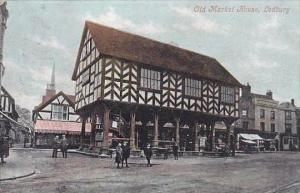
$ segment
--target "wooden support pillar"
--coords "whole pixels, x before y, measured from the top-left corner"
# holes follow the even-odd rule
[[[158,120],[159,122],[159,116],[158,112],[155,112],[154,115],[154,147],[158,147],[158,129],[159,125]]]
[[[105,105],[103,109],[104,109],[103,116],[103,139],[102,146],[103,148],[107,148],[108,150],[109,146],[108,139],[109,138],[108,133],[109,135],[109,130],[111,126],[110,117],[110,113],[111,109],[110,107]]]
[[[86,122],[86,118],[82,118],[81,132],[80,141],[80,149],[82,149],[84,147],[85,135]]]
[[[209,142],[210,146],[209,147],[209,151],[212,151],[215,145],[215,128],[214,130],[215,123],[210,123],[208,124],[207,125],[207,126],[209,130]]]
[[[175,117],[175,125],[176,139],[175,139],[178,146],[179,146],[180,142],[180,118],[179,117]]]
[[[93,113],[91,119],[91,127],[90,142],[90,148],[94,148],[95,146],[95,140],[96,124],[96,117],[95,113]]]
[[[136,131],[135,127],[136,123],[136,113],[137,112],[133,111],[131,112],[130,113],[130,146],[131,150],[136,150],[135,137]]]
[[[199,150],[199,146],[198,133],[198,122],[195,122],[194,125],[194,151],[198,151]]]
[[[225,123],[226,127],[226,137],[225,141],[229,148],[230,144],[230,131],[231,123]]]
[[[214,126],[215,128],[215,123],[212,123],[211,127],[212,133],[212,149],[215,149],[215,130]]]

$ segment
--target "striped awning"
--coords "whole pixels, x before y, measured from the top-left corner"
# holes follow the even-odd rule
[[[45,120],[37,120],[35,124],[35,132],[38,133],[46,133],[65,134],[80,134],[81,130],[81,127],[82,123],[80,122],[63,121]],[[91,130],[91,124],[89,123],[87,123],[85,128],[85,132],[89,133]]]

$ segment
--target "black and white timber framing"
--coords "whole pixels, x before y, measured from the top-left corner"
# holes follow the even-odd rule
[[[90,22],[86,22],[83,32],[79,50],[72,78],[76,82],[75,97],[76,95],[75,111],[81,115],[83,119],[90,117],[92,122],[96,123],[99,116],[103,123],[103,141],[102,146],[109,147],[108,137],[111,127],[111,114],[120,112],[130,126],[128,127],[131,146],[136,149],[137,134],[135,126],[137,121],[141,121],[143,125],[149,120],[154,123],[154,134],[153,145],[157,147],[159,139],[159,127],[168,122],[174,123],[176,131],[174,138],[179,144],[180,136],[179,127],[185,123],[195,129],[194,135],[197,135],[197,125],[204,124],[207,130],[212,130],[215,121],[222,121],[229,127],[239,116],[239,103],[241,85],[216,59],[162,43]],[[213,131],[209,131],[208,136],[213,135]]]

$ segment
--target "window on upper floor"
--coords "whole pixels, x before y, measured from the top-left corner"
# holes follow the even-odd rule
[[[149,69],[141,68],[141,79],[140,86],[143,88],[153,89],[156,90],[160,90],[161,82],[161,73],[158,71],[151,70]]]
[[[275,111],[271,111],[271,115],[270,118],[274,120],[275,118]]]
[[[261,131],[265,131],[265,123],[264,122],[260,122],[260,129]]]
[[[248,115],[248,111],[246,110],[242,110],[242,116],[247,117]]]
[[[55,120],[68,120],[68,106],[66,105],[52,104],[52,119]]]
[[[234,88],[229,87],[221,86],[221,94],[220,92],[221,97],[220,95],[221,102],[233,104],[234,102]]]
[[[271,123],[271,132],[275,132],[275,124],[273,123]]]
[[[185,92],[184,90],[185,95],[191,96],[194,97],[201,97],[201,82],[202,81],[193,79],[187,78],[184,79],[185,83]]]
[[[285,111],[285,119],[287,120],[291,120],[291,111]]]
[[[285,124],[285,133],[289,135],[292,134],[292,125],[290,124]]]
[[[264,109],[260,109],[260,118],[265,118],[265,110]]]
[[[84,85],[90,82],[90,78],[89,69],[88,69],[84,71],[81,76],[82,76],[82,85]]]

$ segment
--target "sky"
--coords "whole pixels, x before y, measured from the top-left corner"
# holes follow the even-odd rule
[[[44,1],[34,0],[26,1],[8,0],[7,7],[9,14],[5,35],[3,57],[5,69],[5,74],[3,78],[3,84],[14,98],[17,104],[30,110],[40,103],[42,97],[45,93],[46,84],[50,82],[53,62],[56,66],[56,85],[57,91],[61,90],[69,94],[74,94],[75,85],[71,78],[74,67],[85,20],[93,21],[125,31],[137,34],[163,42],[168,43],[215,58],[235,77],[243,84],[250,83],[253,93],[265,94],[267,90],[272,90],[274,99],[283,102],[295,99],[296,105],[300,106],[300,1],[170,1],[71,1],[54,1],[48,0]],[[219,8],[218,12],[210,7]],[[251,12],[254,8],[258,12]]]

